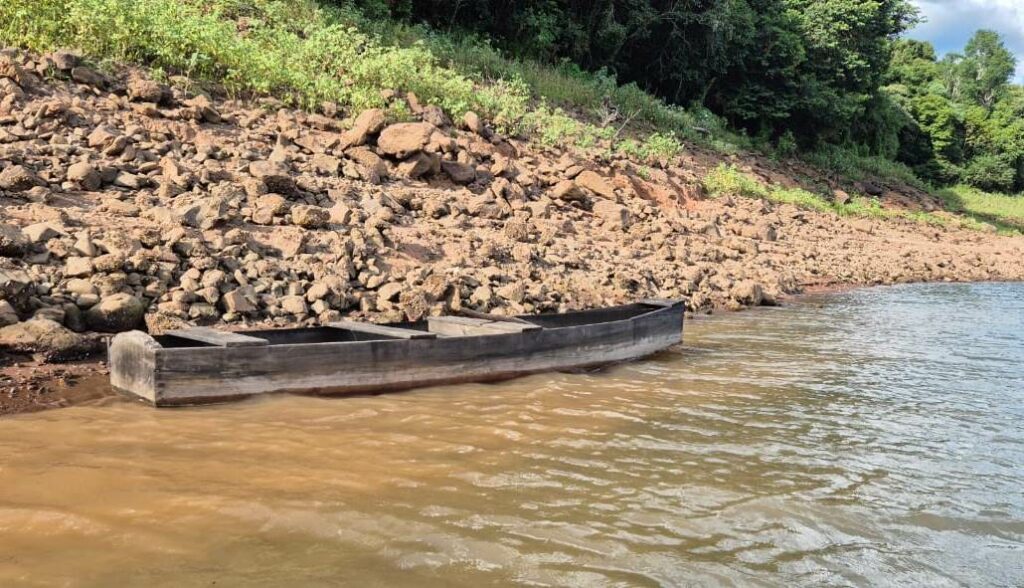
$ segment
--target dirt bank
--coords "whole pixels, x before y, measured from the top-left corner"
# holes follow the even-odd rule
[[[9,387],[39,384],[71,367],[47,367],[35,377],[12,364],[79,357],[102,346],[101,335],[139,327],[156,332],[190,323],[225,327],[310,325],[351,315],[371,320],[411,319],[466,308],[499,313],[527,313],[612,304],[643,297],[685,297],[694,312],[772,303],[809,287],[945,280],[1020,280],[1024,274],[1024,240],[959,228],[929,226],[903,219],[846,218],[760,200],[705,197],[698,179],[724,157],[695,149],[679,160],[655,166],[548,148],[496,134],[475,115],[453,122],[441,110],[395,92],[393,100],[413,117],[401,124],[384,112],[340,113],[327,104],[318,115],[285,108],[273,100],[239,101],[193,94],[152,81],[134,71],[103,75],[64,53],[43,57],[8,51],[0,56],[0,346],[0,373]],[[791,165],[751,157],[731,160],[771,183],[797,183]],[[880,185],[884,206],[936,207],[927,196],[907,187]]]

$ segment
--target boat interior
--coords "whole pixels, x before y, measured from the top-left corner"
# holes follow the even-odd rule
[[[220,331],[203,327],[173,331],[153,338],[164,348],[238,347],[416,339],[431,339],[440,337],[471,336],[517,333],[534,330],[562,328],[630,319],[659,309],[658,305],[642,303],[621,306],[556,314],[533,315],[510,318],[497,317],[493,320],[458,316],[434,317],[420,321],[379,324],[342,321],[319,327],[259,330],[239,332]]]

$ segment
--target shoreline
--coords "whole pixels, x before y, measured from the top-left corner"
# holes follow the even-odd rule
[[[12,364],[0,364],[0,419],[19,415],[71,407],[122,396],[110,387],[105,353],[97,356],[66,363],[52,363],[25,358]],[[942,280],[875,284],[861,284],[821,285],[809,286],[799,293],[783,296],[775,306],[785,306],[799,303],[811,297],[832,296],[861,289],[930,284],[981,284],[996,283],[1019,284],[1024,280],[957,281]],[[757,311],[759,307],[747,307],[736,309],[722,307],[699,313],[687,313],[687,321],[712,321],[722,313]],[[0,360],[9,359],[0,354]]]
[[[859,216],[736,194],[709,195],[705,180],[720,169],[739,169],[772,189],[813,189],[823,198],[849,198],[854,187],[821,171],[752,154],[724,155],[692,145],[672,161],[639,161],[601,149],[546,145],[501,133],[472,112],[454,121],[437,105],[422,105],[414,95],[394,92],[388,109],[314,114],[267,99],[236,100],[169,86],[132,67],[101,75],[69,53],[45,57],[8,51],[22,76],[0,108],[0,366],[0,415],[80,402],[75,383],[102,376],[101,338],[136,328],[155,334],[192,325],[234,330],[306,327],[347,319],[375,322],[413,321],[463,310],[519,316],[600,307],[647,298],[681,298],[693,314],[773,305],[796,296],[864,286],[914,282],[1024,280],[1024,235],[1003,236],[940,210],[933,196],[901,183],[872,182],[871,215]],[[73,364],[49,364],[43,359],[90,358]],[[926,224],[912,212],[928,213]]]

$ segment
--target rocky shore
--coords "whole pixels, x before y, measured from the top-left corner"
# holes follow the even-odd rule
[[[1018,280],[1024,277],[1024,239],[897,219],[846,218],[753,199],[705,197],[698,179],[723,157],[696,150],[679,161],[648,165],[591,153],[546,148],[518,138],[501,136],[472,112],[453,122],[443,110],[396,91],[386,96],[397,108],[349,114],[325,103],[316,114],[287,108],[273,99],[229,100],[183,90],[184,83],[165,85],[130,69],[105,75],[65,52],[41,56],[7,50],[0,52],[0,414],[31,386],[46,386],[46,379],[17,376],[25,365],[76,359],[99,350],[108,334],[140,327],[155,333],[189,324],[225,327],[310,325],[350,316],[376,321],[411,320],[464,308],[495,313],[528,313],[604,305],[646,297],[684,297],[694,312],[768,304],[809,287],[946,280]],[[771,182],[787,182],[786,166],[748,157],[732,161]],[[934,206],[908,189],[888,186],[880,192],[885,206]],[[407,120],[395,121],[394,112],[408,112]]]

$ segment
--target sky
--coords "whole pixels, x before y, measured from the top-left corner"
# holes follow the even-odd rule
[[[931,41],[940,55],[950,52],[959,52],[977,29],[991,29],[1001,34],[1007,47],[1017,56],[1017,83],[1024,83],[1024,0],[911,0],[928,20],[907,33],[909,38]]]

